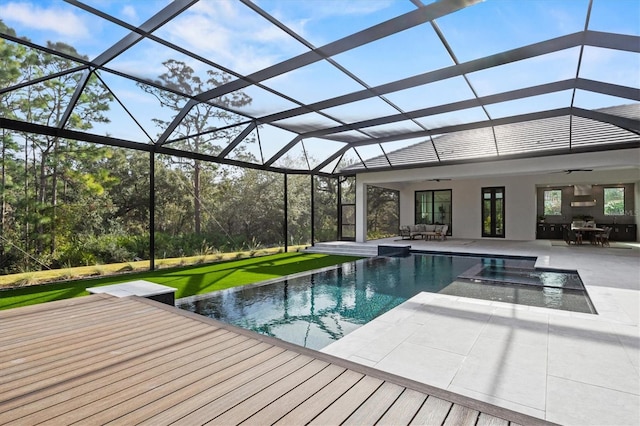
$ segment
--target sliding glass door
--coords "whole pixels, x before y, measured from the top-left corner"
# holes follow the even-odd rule
[[[449,226],[448,235],[451,235],[452,225],[452,190],[432,190],[428,191],[415,191],[415,215],[414,224],[446,224]]]

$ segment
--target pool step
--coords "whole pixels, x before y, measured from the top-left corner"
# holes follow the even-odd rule
[[[559,288],[573,290],[584,290],[584,287],[577,274],[570,275],[572,279],[566,276],[571,273],[560,271],[550,271],[536,269],[532,267],[506,266],[498,267],[479,264],[458,275],[458,279],[466,279],[474,281],[492,282],[502,284],[530,285],[530,286]],[[548,276],[543,278],[544,273]]]
[[[349,242],[326,242],[324,243],[318,243],[305,249],[305,252],[312,253],[334,254],[356,256],[373,257],[378,255],[378,245]]]

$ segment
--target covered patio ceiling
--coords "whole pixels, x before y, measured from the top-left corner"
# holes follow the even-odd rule
[[[1,42],[65,58],[72,66],[1,88],[0,97],[72,75],[77,85],[58,121],[41,123],[19,114],[0,117],[0,127],[12,131],[36,133],[279,172],[327,175],[433,166],[471,162],[640,147],[640,3],[634,0],[479,1],[475,0],[328,1],[248,0],[103,1],[11,0],[0,5]],[[96,123],[84,130],[72,128],[70,119],[90,80],[96,77],[113,98],[106,113],[109,123]],[[191,81],[160,79],[171,60],[191,69]],[[74,54],[52,41],[61,40],[81,52]],[[157,100],[164,97],[176,100],[171,109]],[[203,111],[208,111],[204,124],[193,126]],[[189,143],[195,141],[218,141],[214,144]]]

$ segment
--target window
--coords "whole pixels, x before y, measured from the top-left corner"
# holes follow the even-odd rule
[[[604,215],[624,215],[625,208],[624,201],[624,188],[620,187],[613,188],[604,188]]]
[[[482,188],[482,237],[505,237],[505,228],[504,224],[505,208],[505,187],[491,187],[489,188]]]
[[[451,221],[452,203],[452,190],[435,190],[431,191],[415,191],[415,224],[449,224],[448,235],[451,235],[452,225]]]
[[[561,215],[562,195],[562,190],[544,190],[544,215],[547,216],[557,215]]]

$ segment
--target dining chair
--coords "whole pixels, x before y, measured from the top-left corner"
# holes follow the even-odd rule
[[[595,239],[597,244],[601,244],[604,248],[605,245],[610,247],[609,238],[612,228],[610,227],[603,227],[604,231],[601,233],[596,234]]]

